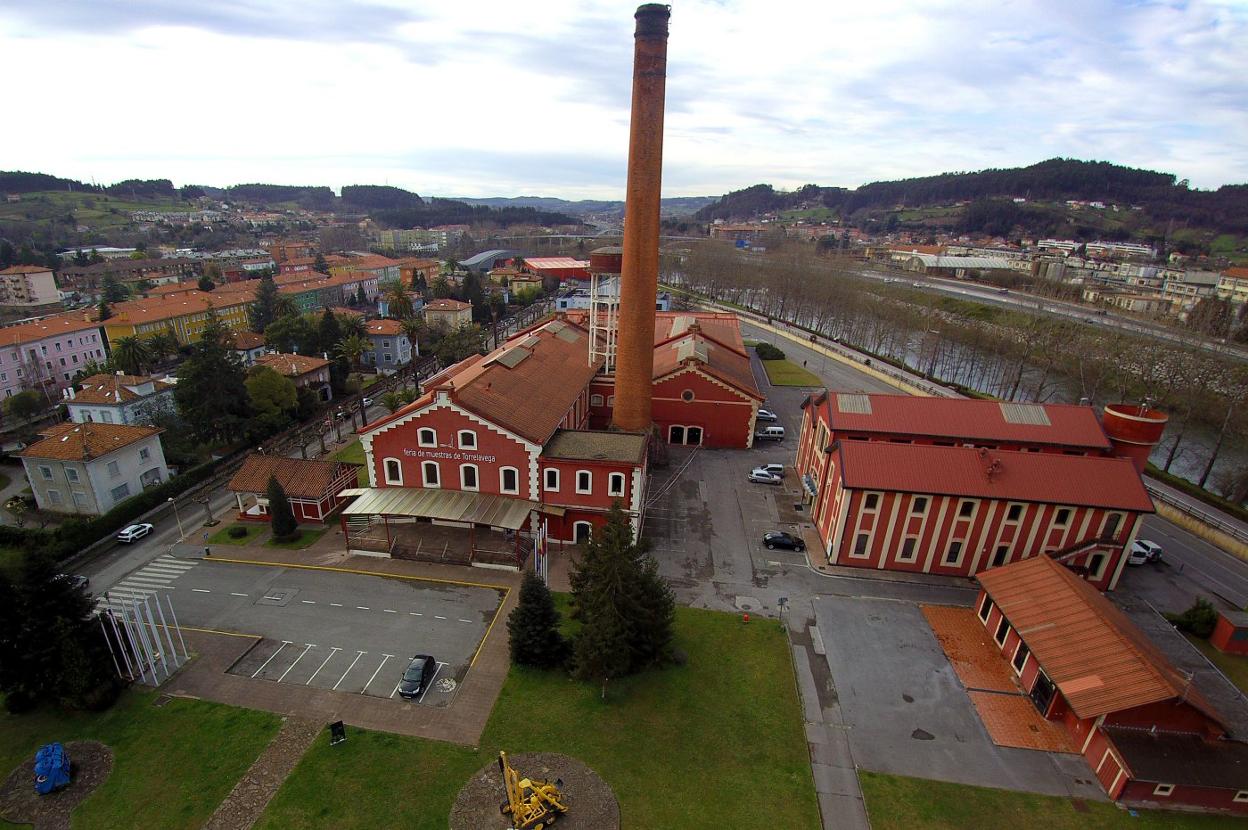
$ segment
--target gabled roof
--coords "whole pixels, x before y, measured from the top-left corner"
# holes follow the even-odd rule
[[[588,331],[561,320],[553,320],[514,337],[486,356],[474,355],[421,384],[428,392],[418,400],[368,426],[365,431],[371,432],[430,405],[439,391],[448,392],[454,402],[482,418],[535,444],[546,444],[601,366],[601,360],[591,364],[587,361]]]
[[[849,433],[936,436],[974,441],[1009,442],[1090,448],[1106,450],[1111,446],[1092,408],[1074,405],[1014,403],[1001,401],[857,393],[830,393],[827,398],[826,413],[832,430],[839,434]]]
[[[256,365],[270,368],[288,377],[299,377],[323,368],[329,366],[329,361],[321,358],[285,353],[271,353],[259,356],[256,360]]]
[[[542,457],[554,459],[607,461],[640,464],[644,458],[647,445],[647,436],[642,433],[600,430],[575,430],[559,429],[543,448]]]
[[[113,424],[93,422],[89,423],[64,423],[40,432],[46,437],[18,453],[22,457],[50,459],[66,461],[86,461],[95,459],[165,431],[156,427]]]
[[[402,333],[402,325],[400,321],[395,319],[378,319],[367,321],[366,326],[367,335],[381,335],[396,336]]]
[[[114,405],[136,401],[174,388],[173,384],[147,376],[139,376],[101,373],[85,378],[80,382],[81,390],[74,393],[73,399],[65,400],[66,404],[110,404]],[[153,385],[151,391],[139,392],[140,388],[147,384]]]
[[[1130,460],[1119,458],[1008,451],[875,441],[841,440],[832,444],[840,458],[844,486],[857,489],[958,496],[1128,510],[1141,513],[1153,513],[1153,504]]]
[[[444,312],[461,311],[472,307],[470,303],[448,298],[433,300],[425,304],[424,311]]]
[[[342,476],[347,467],[355,468],[340,461],[308,460],[279,456],[252,454],[247,457],[242,466],[229,481],[228,489],[235,492],[262,493],[266,491],[270,477],[275,476],[289,497],[319,499],[327,493],[334,480]],[[355,484],[353,479],[347,484]]]
[[[1167,700],[1183,699],[1221,725],[1224,720],[1130,619],[1086,581],[1046,555],[983,571],[976,578],[1030,649],[1032,654],[1080,718],[1088,718]]]
[[[766,399],[758,390],[748,357],[694,331],[656,346],[653,365],[653,376],[656,380],[666,377],[686,365],[692,365],[749,396],[761,401]]]
[[[0,275],[9,275],[28,274],[50,272],[54,270],[48,267],[27,265],[15,265],[0,271]]]
[[[236,350],[247,351],[264,346],[266,341],[263,335],[248,331],[233,331],[234,347]]]

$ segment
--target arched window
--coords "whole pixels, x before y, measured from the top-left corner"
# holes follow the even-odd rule
[[[518,494],[519,490],[519,471],[513,467],[504,467],[500,469],[500,492],[507,494]]]
[[[401,462],[395,458],[385,458],[383,462],[385,483],[389,484],[402,485],[403,483]]]
[[[476,465],[472,464],[462,464],[460,468],[461,488],[465,490],[470,490],[475,491],[479,489],[478,469]]]
[[[588,494],[592,492],[592,472],[585,470],[579,470],[576,474],[576,492],[579,494]]]
[[[626,480],[623,473],[613,472],[609,476],[608,496],[624,496]]]
[[[469,449],[473,450],[477,449],[477,437],[475,432],[470,430],[460,430],[458,433],[458,444],[460,449]]]
[[[574,532],[574,541],[578,543],[586,542],[591,538],[592,532],[592,524],[587,521],[576,521],[573,526]]]
[[[547,491],[558,491],[560,488],[560,471],[555,468],[546,468],[544,471],[544,489]]]
[[[435,430],[431,428],[421,428],[418,432],[418,445],[424,447],[437,447],[437,435]]]
[[[440,479],[439,466],[436,462],[430,461],[422,462],[422,472],[424,487],[440,487]]]
[[[590,405],[596,407],[603,406],[604,402],[604,397],[600,394],[592,394],[590,398]]]

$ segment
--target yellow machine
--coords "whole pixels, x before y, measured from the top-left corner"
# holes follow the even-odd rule
[[[542,830],[553,825],[558,817],[567,812],[568,808],[559,789],[563,782],[559,778],[553,783],[521,777],[509,763],[506,752],[500,750],[499,761],[508,800],[500,805],[501,812],[512,817],[516,830]]]

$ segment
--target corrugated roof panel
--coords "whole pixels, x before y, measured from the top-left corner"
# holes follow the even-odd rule
[[[343,509],[343,515],[377,515],[418,517],[485,525],[510,529],[520,529],[526,524],[531,511],[540,509],[541,505],[529,501],[493,495],[451,490],[388,487],[384,488],[364,489],[357,499]]]
[[[864,394],[841,394],[837,393],[837,401],[838,411],[870,415],[872,411],[871,401],[870,397]]]
[[[1003,417],[1008,423],[1047,426],[1052,426],[1047,414],[1043,405],[1021,403],[1001,402],[999,406]]]
[[[499,355],[494,361],[508,368],[514,368],[531,355],[525,348],[516,347],[508,350]]]

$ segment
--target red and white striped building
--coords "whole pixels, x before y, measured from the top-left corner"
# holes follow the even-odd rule
[[[1090,408],[890,395],[823,393],[806,399],[796,465],[827,564],[964,576],[1043,554],[1065,562],[1103,590],[1114,588],[1143,516],[1154,509],[1131,460],[1108,456],[1113,446]]]

